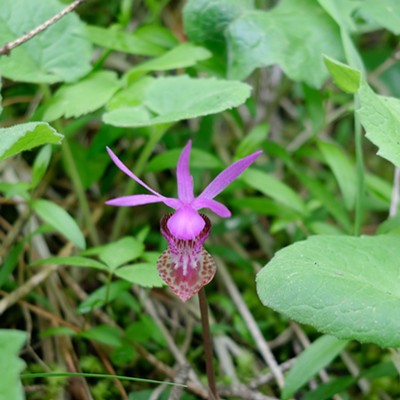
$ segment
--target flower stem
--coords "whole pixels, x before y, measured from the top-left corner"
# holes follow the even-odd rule
[[[213,349],[208,316],[208,306],[205,291],[203,286],[198,293],[200,309],[202,327],[203,343],[205,354],[206,370],[210,395],[210,400],[219,400],[215,380],[215,375],[213,365]]]

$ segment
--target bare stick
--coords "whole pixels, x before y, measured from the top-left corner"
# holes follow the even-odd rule
[[[202,328],[203,339],[205,355],[206,367],[208,382],[211,398],[213,400],[217,400],[218,398],[217,390],[215,380],[215,375],[213,365],[213,354],[212,341],[210,331],[208,313],[208,306],[205,291],[203,286],[198,293],[200,309]]]
[[[26,42],[55,23],[67,14],[73,11],[77,6],[86,0],[75,0],[75,1],[62,10],[62,11],[51,18],[31,31],[17,39],[11,42],[7,43],[0,48],[0,55],[9,55],[12,50],[17,47]]]

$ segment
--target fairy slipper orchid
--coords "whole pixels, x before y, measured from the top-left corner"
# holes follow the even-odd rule
[[[207,208],[219,216],[225,218],[230,217],[231,213],[227,207],[214,199],[217,195],[251,165],[262,152],[258,151],[237,161],[220,173],[202,192],[199,196],[195,197],[193,191],[193,180],[189,168],[189,160],[191,148],[190,140],[183,150],[179,158],[176,171],[177,179],[178,198],[165,197],[152,189],[128,169],[107,146],[107,150],[112,160],[119,169],[146,189],[153,194],[143,194],[120,197],[107,201],[106,204],[114,206],[135,206],[159,202],[163,203],[175,210],[173,214],[166,215],[161,222],[161,232],[168,242],[168,249],[160,257],[158,261],[158,270],[161,277],[182,301],[186,301],[196,293],[213,278],[216,268],[213,259],[203,248],[203,244],[210,232],[211,224],[208,218],[197,210]]]

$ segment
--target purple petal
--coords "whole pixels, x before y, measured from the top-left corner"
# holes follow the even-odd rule
[[[152,189],[147,185],[140,179],[127,168],[112,151],[109,147],[107,147],[107,151],[109,155],[118,168],[131,178],[156,196],[163,197],[162,195]]]
[[[223,218],[227,218],[231,216],[231,212],[230,211],[226,206],[219,202],[215,200],[209,199],[196,198],[192,203],[191,206],[197,210],[204,208],[207,208],[213,211],[214,213]]]
[[[237,161],[219,174],[203,191],[198,197],[197,199],[212,199],[216,196],[232,182],[246,169],[253,163],[262,152],[263,151],[258,151],[244,158]]]
[[[196,210],[189,206],[183,206],[176,211],[169,219],[167,223],[168,228],[171,234],[178,239],[183,240],[192,240],[198,236],[204,228],[205,224],[204,220]]]
[[[178,194],[178,198],[184,203],[190,203],[194,199],[193,190],[193,179],[190,174],[189,165],[189,160],[191,148],[191,142],[190,140],[184,148],[179,158],[177,166],[177,178]]]
[[[141,194],[137,195],[125,196],[116,198],[106,201],[105,204],[113,206],[136,206],[153,203],[162,202],[163,202],[163,199],[158,196],[152,195]]]

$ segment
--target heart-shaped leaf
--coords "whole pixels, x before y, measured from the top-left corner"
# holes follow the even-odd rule
[[[372,342],[384,347],[400,347],[400,250],[399,243],[400,237],[396,235],[366,236],[359,237],[326,235],[310,237],[307,241],[298,242],[279,251],[273,258],[257,275],[257,289],[259,297],[264,304],[299,322],[311,325],[323,332],[344,339],[353,339],[363,342]]]

